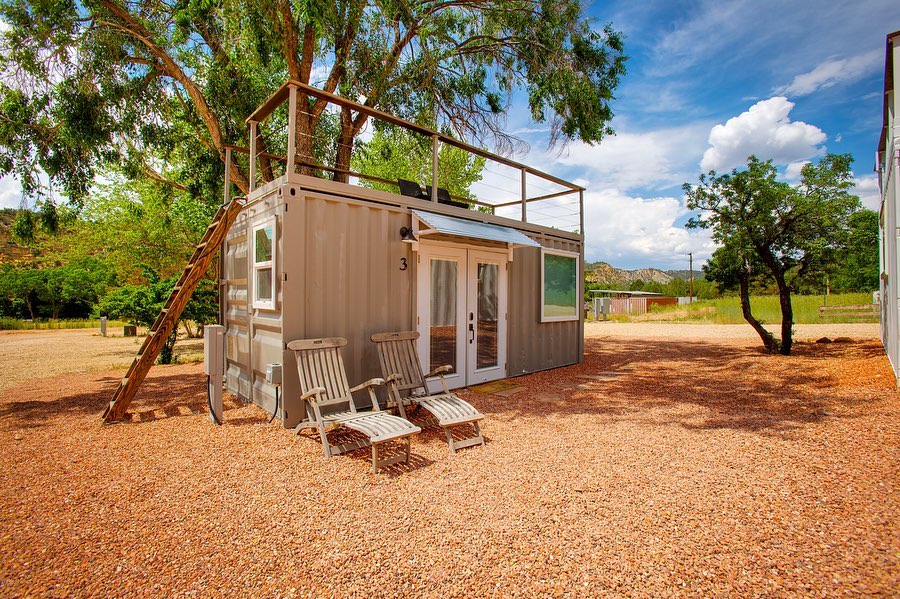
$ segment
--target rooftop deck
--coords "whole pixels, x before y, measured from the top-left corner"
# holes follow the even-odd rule
[[[534,168],[357,102],[351,101],[297,81],[287,81],[246,120],[250,131],[250,147],[226,146],[226,180],[233,160],[244,167],[250,178],[250,201],[265,188],[284,180],[298,181],[317,187],[316,178],[326,188],[333,190],[335,184],[360,187],[359,196],[377,199],[387,192],[404,203],[417,208],[431,208],[436,211],[488,222],[518,221],[525,229],[558,231],[580,238],[583,230],[583,187]],[[372,137],[376,129],[406,132],[430,149],[427,164],[415,164],[426,180],[413,181],[431,193],[417,197],[406,194],[400,199],[399,179],[354,168],[359,164],[356,155]],[[465,190],[443,193],[448,185],[443,175],[450,167],[442,162],[442,149],[446,146],[462,151],[468,160],[476,158],[481,166],[471,169],[479,175]],[[348,144],[327,127],[343,114],[364,123],[359,135]],[[337,148],[341,144],[346,145],[348,166],[323,164],[321,147]],[[302,119],[309,120],[315,116],[318,125],[307,133],[297,124]],[[319,105],[316,116],[310,112],[315,105]]]

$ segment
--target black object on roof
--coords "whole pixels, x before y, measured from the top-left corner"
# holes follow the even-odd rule
[[[424,193],[419,183],[399,178],[397,179],[400,190],[400,194],[409,197],[423,199],[427,199],[430,197]]]
[[[439,203],[450,205],[457,207],[468,209],[469,205],[463,202],[453,200],[448,190],[443,188],[438,187],[437,192],[437,198]],[[426,196],[430,199],[432,192],[432,186],[426,186]]]

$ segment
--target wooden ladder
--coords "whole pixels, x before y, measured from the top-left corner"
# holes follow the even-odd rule
[[[205,274],[212,260],[244,205],[243,199],[236,198],[221,206],[206,231],[148,334],[102,416],[104,422],[109,423],[120,420],[158,356],[167,338],[177,325],[181,314],[199,282]]]

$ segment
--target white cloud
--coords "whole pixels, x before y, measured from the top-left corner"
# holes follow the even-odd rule
[[[703,150],[705,133],[709,125],[704,123],[666,129],[635,133],[621,132],[597,145],[591,146],[582,142],[575,142],[569,145],[566,152],[559,156],[547,154],[535,158],[546,167],[549,172],[558,172],[561,165],[578,169],[582,174],[588,171],[594,189],[613,188],[625,190],[640,189],[659,189],[675,186],[696,178],[695,163]]]
[[[746,112],[728,120],[724,125],[720,124],[713,127],[709,135],[710,148],[704,153],[700,165],[702,170],[725,170],[744,164],[749,155],[754,154],[762,160],[772,159],[779,164],[787,164],[825,153],[823,144],[828,138],[820,128],[801,122],[792,122],[788,116],[795,104],[783,97],[778,96],[753,104]]]
[[[21,205],[22,195],[21,186],[14,178],[10,176],[0,178],[0,208],[17,208]]]
[[[524,127],[518,128],[510,132],[510,134],[515,136],[538,133],[543,134],[547,134],[551,131],[549,127],[541,126],[536,126],[532,127]]]
[[[819,64],[810,71],[795,76],[789,85],[776,88],[775,93],[781,95],[801,96],[842,83],[848,83],[859,79],[878,69],[882,65],[883,55],[883,50],[875,50],[845,59],[832,59]]]
[[[681,200],[673,197],[660,197],[650,198],[632,197],[618,190],[609,189],[598,191],[589,191],[585,193],[586,260],[591,261],[603,260],[620,267],[632,268],[652,266],[663,268],[686,268],[688,251],[694,253],[695,262],[700,263],[709,258],[715,247],[707,231],[689,231],[677,223],[679,219],[684,219],[688,213]]]
[[[785,169],[784,176],[785,180],[792,183],[799,182],[801,177],[803,167],[811,161],[806,160],[789,163]]]
[[[855,186],[852,192],[858,195],[864,207],[872,210],[879,211],[881,200],[881,195],[878,183],[877,175],[872,174],[855,178]]]

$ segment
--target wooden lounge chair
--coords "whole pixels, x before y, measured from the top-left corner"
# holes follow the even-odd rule
[[[390,393],[402,416],[406,417],[404,404],[419,405],[433,415],[445,432],[451,453],[462,448],[484,443],[479,422],[485,417],[472,405],[451,393],[442,374],[451,370],[452,366],[438,366],[425,376],[422,371],[416,349],[416,341],[419,337],[419,333],[414,331],[376,334],[370,337],[376,344],[382,371]],[[450,427],[469,424],[470,422],[474,428],[475,435],[455,442]],[[444,393],[429,394],[425,378],[440,377]]]
[[[377,472],[378,468],[403,461],[409,462],[411,436],[419,433],[421,429],[405,419],[381,411],[374,390],[375,386],[384,384],[384,379],[374,378],[351,389],[347,379],[340,348],[348,343],[345,338],[326,338],[291,341],[287,347],[294,352],[297,362],[302,398],[311,404],[315,416],[314,420],[304,420],[295,429],[296,434],[306,428],[318,428],[324,455],[328,457],[370,445],[372,449],[372,471]],[[335,446],[329,444],[325,429],[330,425],[343,426],[363,433],[369,439],[355,441]],[[406,439],[405,454],[383,459],[379,458],[379,446],[387,441]],[[372,404],[371,411],[358,411],[351,393],[367,388]]]

